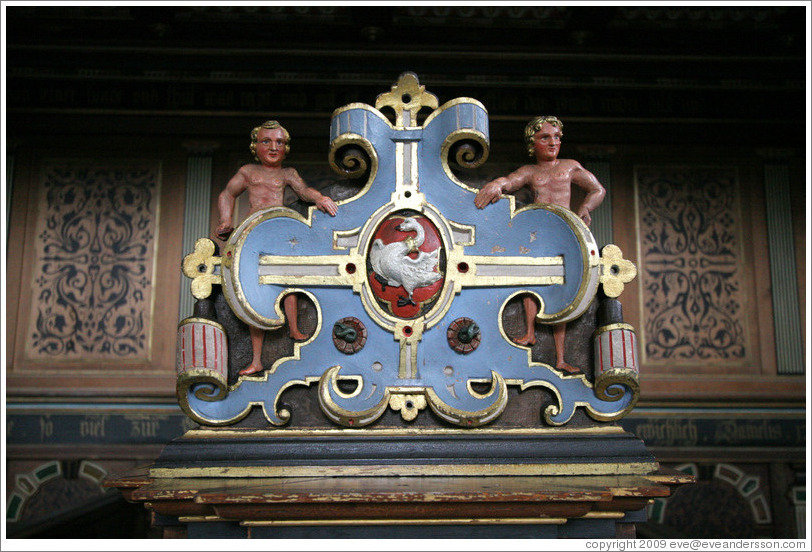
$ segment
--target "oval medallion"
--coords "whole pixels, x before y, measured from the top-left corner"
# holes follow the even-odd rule
[[[379,305],[388,313],[403,319],[414,319],[428,312],[436,302],[443,287],[445,268],[445,254],[439,232],[430,220],[416,211],[404,210],[392,214],[382,221],[373,235],[367,258],[367,272],[370,286]]]

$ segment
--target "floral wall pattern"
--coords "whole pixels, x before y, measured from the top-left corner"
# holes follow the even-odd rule
[[[743,309],[745,297],[742,282],[742,262],[738,180],[735,168],[647,167],[636,167],[637,207],[644,328],[641,351],[648,362],[681,360],[690,361],[744,361],[749,354]]]
[[[45,162],[42,169],[34,250],[35,261],[32,285],[32,312],[26,347],[28,357],[35,360],[143,360],[149,358],[153,294],[154,259],[161,169],[157,163],[134,163],[100,166],[95,162]]]

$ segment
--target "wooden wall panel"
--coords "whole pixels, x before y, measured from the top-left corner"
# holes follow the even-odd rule
[[[8,282],[9,301],[7,339],[14,344],[8,359],[8,396],[174,396],[174,340],[178,296],[177,273],[180,262],[179,245],[175,239],[182,227],[183,185],[180,159],[169,155],[167,161],[157,157],[86,157],[86,153],[75,157],[30,156],[30,166],[18,173],[15,185],[25,191],[25,198],[17,197],[15,202],[26,217],[15,217],[15,237],[9,243],[9,258],[18,272]]]
[[[30,284],[28,327],[24,335],[25,359],[38,363],[71,362],[87,363],[150,362],[155,292],[154,287],[161,170],[159,162],[131,162],[98,164],[93,160],[48,160],[43,163],[36,206],[37,216],[34,242],[29,253],[33,258],[33,269]]]
[[[720,156],[712,161],[704,156],[677,159],[669,155],[635,152],[615,162],[616,180],[630,183],[615,188],[613,207],[615,241],[638,266],[638,276],[621,296],[627,321],[636,327],[640,341],[642,404],[670,401],[692,404],[726,405],[733,401],[751,405],[784,403],[804,398],[803,377],[777,375],[764,200],[763,180],[759,160]]]
[[[753,349],[751,324],[741,314],[747,311],[749,291],[745,286],[744,272],[748,269],[744,261],[738,174],[735,167],[636,166],[635,177],[640,284],[643,289],[641,310],[645,323],[639,328],[641,361],[650,367],[697,366],[719,365],[748,369],[752,366]]]

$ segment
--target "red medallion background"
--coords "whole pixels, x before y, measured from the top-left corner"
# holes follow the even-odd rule
[[[400,318],[409,319],[415,318],[425,313],[431,308],[438,297],[444,283],[444,278],[441,278],[431,285],[415,289],[412,298],[415,305],[398,306],[398,298],[408,296],[403,286],[394,287],[382,284],[376,277],[368,262],[367,270],[369,282],[380,305],[392,314]],[[430,252],[441,248],[440,261],[438,265],[439,272],[443,275],[445,262],[439,232],[430,220],[416,212],[400,212],[389,217],[382,222],[373,236],[370,244],[380,238],[385,245],[404,240],[410,237],[415,237],[415,233],[411,231],[404,232],[396,229],[408,216],[413,218],[425,229],[425,242],[419,247],[419,251]],[[413,258],[417,257],[417,252],[409,254]]]

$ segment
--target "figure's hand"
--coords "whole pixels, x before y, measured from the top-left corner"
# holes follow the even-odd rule
[[[334,201],[330,198],[326,196],[322,196],[321,198],[316,201],[316,207],[320,210],[331,215],[331,216],[335,216],[338,208]]]
[[[590,212],[586,209],[580,209],[582,210],[578,213],[580,217],[587,226],[591,226],[591,217]]]
[[[502,190],[500,185],[496,181],[492,181],[484,186],[477,194],[474,200],[475,206],[480,209],[484,208],[485,206],[498,201],[502,196]]]
[[[226,241],[235,228],[229,223],[222,223],[216,228],[215,232],[216,236],[223,241]]]

